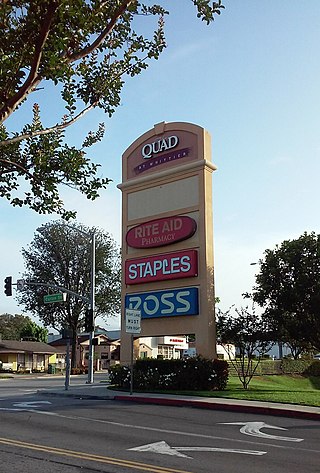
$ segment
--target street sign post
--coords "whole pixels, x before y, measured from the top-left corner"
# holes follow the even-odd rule
[[[65,293],[59,293],[55,294],[49,294],[44,296],[44,303],[49,303],[62,302],[66,301],[66,298],[67,294]]]
[[[133,392],[133,360],[134,338],[134,334],[139,334],[141,331],[141,311],[139,310],[126,308],[125,311],[126,332],[131,334],[131,358],[130,363],[131,367],[130,374],[130,396]]]

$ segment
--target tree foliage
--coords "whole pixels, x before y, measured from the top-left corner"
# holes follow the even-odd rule
[[[13,315],[9,314],[2,314],[0,317],[0,332],[2,339],[7,340],[19,340],[22,338],[31,338],[36,341],[40,341],[47,342],[47,330],[39,326],[34,322],[29,317],[18,314]]]
[[[273,343],[270,339],[269,334],[269,328],[266,320],[257,313],[253,304],[252,310],[247,307],[238,309],[233,307],[226,312],[223,312],[218,308],[216,325],[217,329],[217,337],[228,353],[229,359],[236,371],[244,389],[247,389],[252,378],[261,360],[261,357],[272,347]],[[229,344],[235,345],[237,354],[235,359],[232,355],[233,351]]]
[[[22,329],[20,333],[20,337],[24,339],[26,339],[47,343],[48,341],[48,330],[45,328],[38,325],[30,319]]]
[[[285,240],[273,250],[266,250],[263,258],[260,262],[260,270],[256,277],[256,284],[253,289],[252,298],[265,308],[265,316],[272,326],[275,340],[288,344],[295,358],[312,347],[320,349],[320,235],[305,233],[298,238],[291,240]]]
[[[88,148],[103,137],[104,127],[102,123],[96,132],[90,132],[79,149],[65,142],[65,130],[92,109],[98,107],[111,117],[120,102],[120,97],[125,78],[138,75],[149,65],[150,61],[158,59],[165,47],[164,20],[168,12],[159,4],[143,4],[136,0],[35,0],[31,2],[24,0],[2,1],[0,8],[0,53],[1,57],[0,78],[0,196],[7,198],[15,206],[28,206],[40,213],[56,212],[66,219],[74,216],[74,212],[65,209],[59,194],[59,185],[63,184],[77,189],[91,199],[95,199],[101,189],[106,187],[109,180],[98,176],[99,166],[91,162],[86,153]],[[61,117],[56,123],[44,125],[41,120],[39,106],[33,103],[33,118],[20,129],[10,133],[4,125],[5,121],[15,113],[31,94],[38,100],[50,93],[50,83],[59,91],[62,108]],[[209,25],[222,10],[221,1],[191,0],[197,9],[197,16]],[[29,185],[26,190],[21,181]],[[151,30],[150,36],[143,33]]]
[[[84,327],[84,318],[87,307],[91,284],[91,231],[95,231],[96,237],[95,259],[96,315],[106,317],[118,314],[120,309],[120,290],[121,286],[120,273],[121,266],[119,249],[109,234],[96,229],[91,229],[75,222],[67,224],[62,221],[55,221],[43,225],[37,229],[34,239],[27,249],[21,249],[25,261],[26,271],[23,277],[27,283],[23,291],[17,294],[19,301],[30,311],[38,316],[45,326],[50,326],[59,331],[64,328],[72,329],[76,332]],[[68,294],[66,302],[45,304],[44,297],[49,292],[60,292],[59,287],[74,292],[78,297]]]

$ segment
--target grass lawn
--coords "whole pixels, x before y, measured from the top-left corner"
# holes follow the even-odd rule
[[[306,377],[294,375],[290,376],[282,375],[267,375],[263,376],[255,376],[250,383],[248,389],[244,391],[238,377],[229,377],[227,388],[223,391],[188,393],[189,394],[211,397],[227,398],[253,400],[304,405],[315,406],[320,406],[320,377]]]
[[[250,383],[248,389],[244,390],[238,378],[230,375],[226,390],[222,391],[177,391],[164,390],[151,391],[159,393],[188,395],[193,396],[214,397],[261,401],[292,404],[304,405],[320,407],[320,377],[305,377],[297,375],[266,375],[262,376],[255,376]],[[111,389],[118,390],[114,386],[110,386]]]

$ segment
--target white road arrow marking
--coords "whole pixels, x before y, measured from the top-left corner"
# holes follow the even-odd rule
[[[227,425],[242,425],[240,432],[246,435],[258,437],[266,439],[278,440],[285,441],[296,442],[300,442],[305,439],[299,438],[293,438],[273,435],[265,433],[259,430],[263,428],[268,428],[280,430],[288,430],[288,429],[276,426],[269,425],[263,422],[232,422],[230,423],[220,423]]]
[[[222,448],[208,447],[171,447],[164,441],[154,443],[145,445],[139,447],[135,447],[127,450],[133,451],[148,452],[180,457],[189,458],[193,458],[179,452],[184,451],[195,451],[214,452],[235,453],[239,454],[256,455],[263,455],[268,452],[262,451],[249,450],[233,449]]]
[[[13,406],[20,408],[35,408],[40,407],[45,404],[47,405],[52,403],[48,401],[30,401],[26,402],[14,403]]]

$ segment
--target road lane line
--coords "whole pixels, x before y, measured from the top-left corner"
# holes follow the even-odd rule
[[[134,424],[123,423],[99,419],[90,418],[82,416],[67,415],[49,411],[26,409],[21,409],[21,411],[32,412],[39,415],[43,415],[73,420],[88,421],[102,424],[134,429],[136,430],[149,431],[163,434],[163,433],[203,439],[219,440],[238,443],[242,444],[257,445],[257,442],[248,440],[233,438],[228,437],[194,433],[195,432],[190,432],[175,430],[163,429],[155,427],[142,426]],[[319,450],[297,447],[298,446],[292,447],[287,445],[283,445],[260,441],[258,446],[264,446],[273,447],[273,448],[290,450],[291,449],[298,450],[302,452],[316,453],[319,454]]]
[[[111,464],[123,467],[156,473],[192,473],[187,471],[168,468],[159,466],[155,466],[144,463],[136,462],[128,460],[124,460],[113,457],[108,457],[81,452],[42,445],[25,442],[6,438],[0,438],[0,443],[5,445],[18,447],[51,454],[91,461],[102,463]]]

